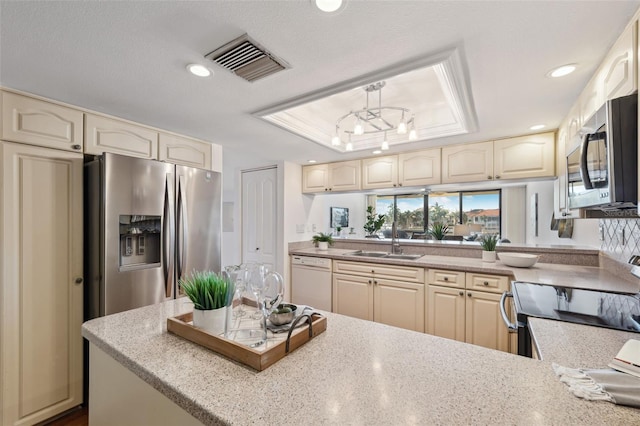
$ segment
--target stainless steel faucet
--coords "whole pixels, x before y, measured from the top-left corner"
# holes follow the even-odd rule
[[[397,225],[395,221],[392,223],[391,238],[392,236],[391,247],[391,253],[394,254],[402,254],[403,249],[401,249],[399,241],[398,242]]]

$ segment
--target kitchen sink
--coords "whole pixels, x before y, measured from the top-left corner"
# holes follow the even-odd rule
[[[419,259],[423,255],[415,254],[417,255],[407,254],[395,254],[383,252],[369,251],[364,251],[361,250],[353,252],[347,253],[344,254],[351,256],[369,257],[382,258],[392,259],[407,260],[414,260]]]

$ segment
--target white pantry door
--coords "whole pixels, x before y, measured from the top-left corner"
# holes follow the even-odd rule
[[[276,198],[277,168],[272,168],[242,172],[242,262],[255,262],[267,264],[274,268],[276,264]]]

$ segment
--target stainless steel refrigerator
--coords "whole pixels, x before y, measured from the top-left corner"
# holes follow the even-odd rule
[[[181,295],[177,285],[177,279],[194,270],[220,271],[221,209],[221,173],[183,166],[107,153],[85,164],[86,270],[87,295],[85,315],[87,319],[111,314],[168,300]]]

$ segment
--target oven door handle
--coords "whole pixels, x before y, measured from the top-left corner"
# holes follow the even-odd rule
[[[518,328],[517,324],[511,323],[507,314],[505,304],[506,306],[506,298],[513,298],[513,294],[510,292],[504,292],[501,297],[500,304],[500,311],[502,318],[510,333],[517,332]]]

